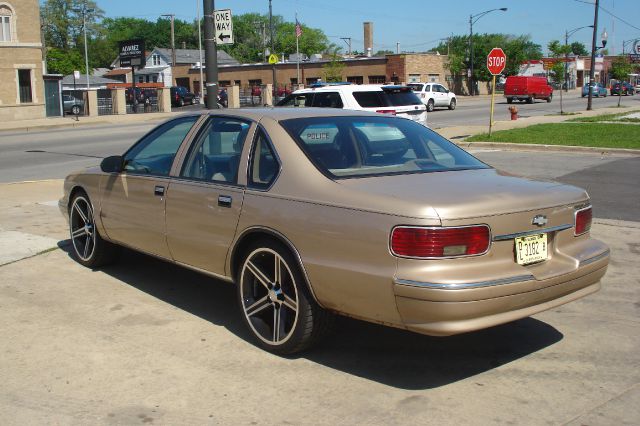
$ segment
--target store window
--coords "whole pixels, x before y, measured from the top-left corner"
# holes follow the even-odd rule
[[[439,74],[429,74],[428,78],[429,78],[428,82],[439,82]]]
[[[347,82],[354,84],[363,84],[363,76],[347,76]]]
[[[408,84],[409,83],[419,83],[420,81],[420,74],[409,74]]]
[[[33,101],[32,98],[31,69],[18,69],[18,82],[20,103],[30,103]]]
[[[384,84],[386,81],[386,76],[382,75],[369,75],[368,78],[370,84]]]

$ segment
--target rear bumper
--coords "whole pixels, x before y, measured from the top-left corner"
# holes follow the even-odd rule
[[[520,276],[488,282],[464,283],[455,288],[438,286],[438,284],[394,279],[394,287],[397,307],[405,327],[410,330],[429,335],[452,335],[481,329],[509,322],[541,312],[583,297],[599,290],[601,279],[606,272],[609,260],[609,251],[606,250],[582,262],[580,267],[574,272],[543,280],[537,280],[530,276]]]

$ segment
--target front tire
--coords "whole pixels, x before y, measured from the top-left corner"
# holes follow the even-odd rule
[[[550,93],[549,97],[546,98],[546,101],[549,103],[553,102],[552,101],[553,95],[551,94]]]
[[[238,268],[237,275],[237,294],[242,313],[243,320],[259,346],[268,351],[280,355],[292,354],[308,348],[314,344],[328,332],[333,321],[333,315],[319,306],[313,299],[305,283],[304,277],[296,261],[289,250],[282,244],[273,240],[265,239],[253,242],[247,248],[243,259]]]
[[[76,116],[80,114],[80,107],[77,105],[73,105],[71,109],[71,111],[72,115],[76,115]]]
[[[80,191],[73,199],[69,211],[69,220],[70,236],[73,249],[73,253],[77,261],[84,266],[94,268],[112,263],[115,259],[119,251],[119,247],[103,239],[100,235],[95,224],[93,208],[86,193]]]
[[[454,98],[452,99],[451,100],[449,106],[448,105],[449,110],[455,110],[456,106],[456,99]]]
[[[427,112],[432,112],[434,109],[434,101],[433,99],[429,99],[427,103]]]

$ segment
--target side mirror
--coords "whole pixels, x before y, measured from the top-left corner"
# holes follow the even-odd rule
[[[114,156],[110,156],[103,159],[100,165],[101,170],[106,173],[120,173],[123,169],[123,157],[118,155]]]

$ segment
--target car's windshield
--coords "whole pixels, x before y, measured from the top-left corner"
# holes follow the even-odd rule
[[[490,168],[488,166],[431,130],[415,122],[401,118],[385,117],[352,116],[348,117],[317,117],[283,120],[281,124],[295,140],[312,162],[323,172],[337,178],[369,176],[393,174],[419,173],[471,169]]]

